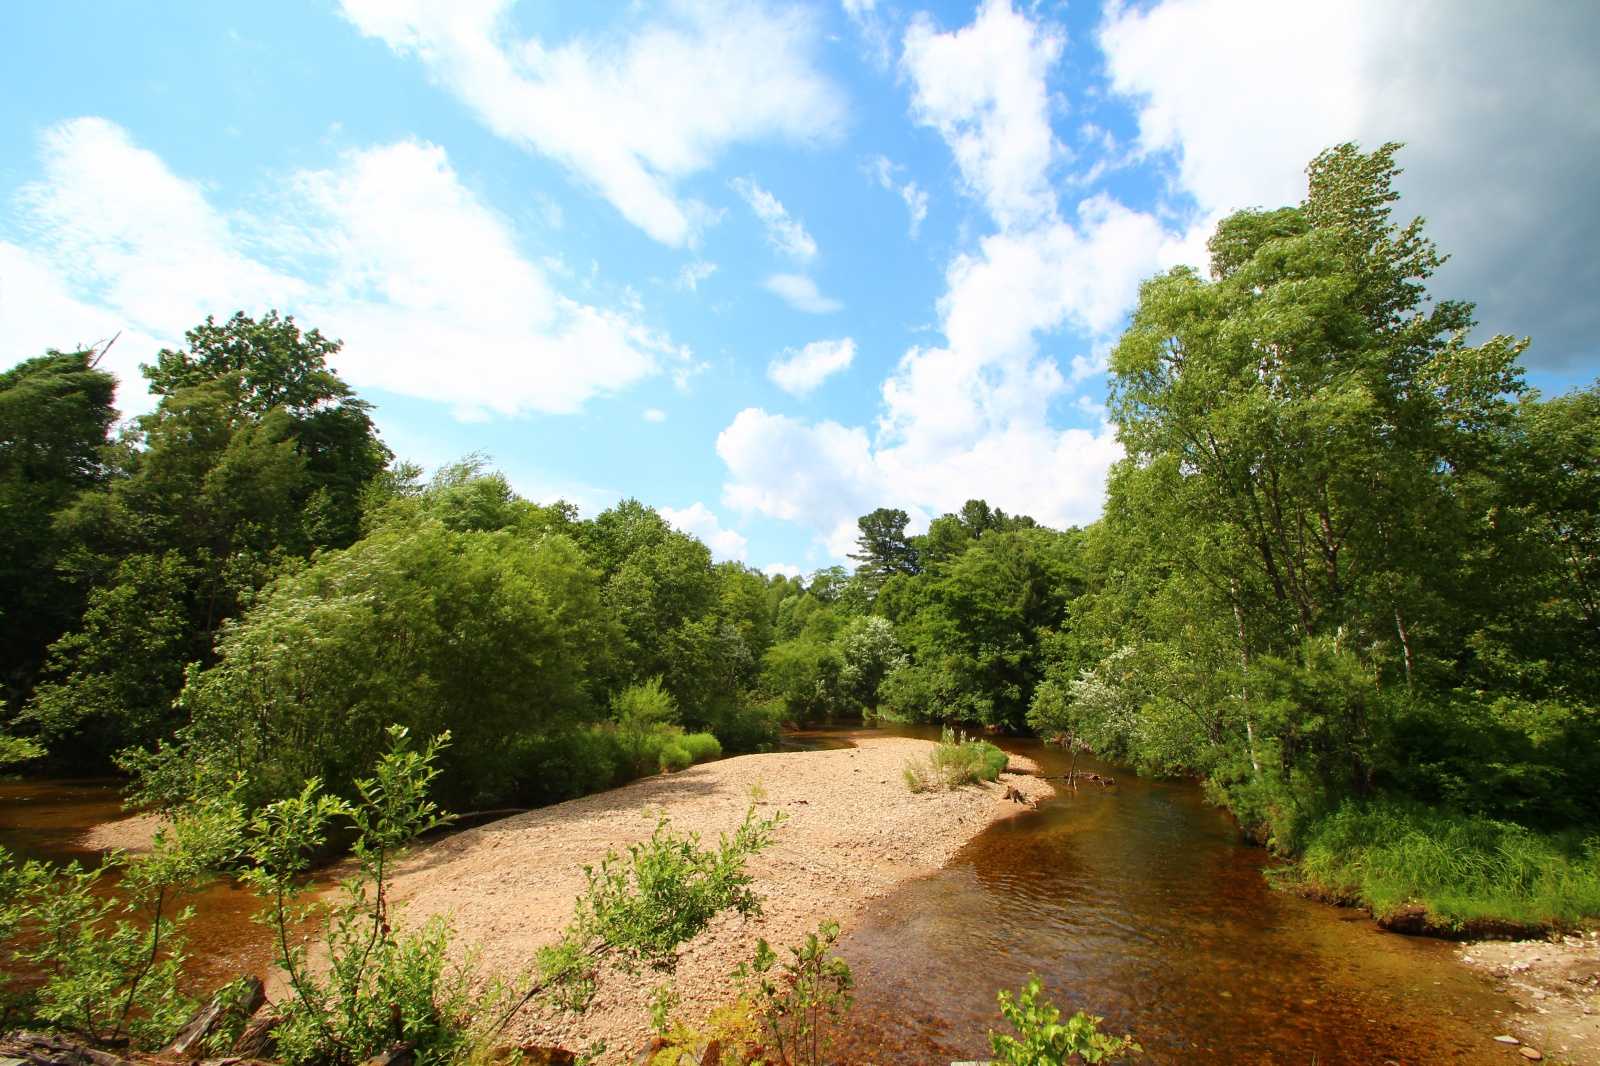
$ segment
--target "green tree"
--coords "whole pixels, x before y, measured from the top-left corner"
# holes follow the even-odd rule
[[[70,353],[51,352],[0,373],[0,543],[7,545],[0,557],[0,704],[14,709],[29,692],[50,644],[74,623],[84,603],[84,591],[58,571],[58,564],[72,544],[55,530],[54,517],[80,495],[106,481],[108,434],[118,415],[112,406],[116,379],[96,367],[96,352]]]
[[[103,489],[80,494],[56,519],[56,536],[73,548],[59,565],[92,593],[82,624],[58,640],[50,652],[48,676],[27,714],[48,726],[51,745],[93,766],[123,744],[146,742],[175,723],[170,709],[187,662],[209,662],[219,631],[281,568],[320,549],[346,547],[360,535],[365,489],[391,457],[376,436],[368,408],[325,364],[338,345],[271,312],[258,322],[240,313],[221,326],[210,320],[188,333],[186,349],[163,351],[145,374],[161,399],[155,411],[140,418]],[[158,642],[165,657],[158,662],[127,656],[130,646],[152,651]],[[55,744],[82,731],[96,734],[91,745]],[[155,573],[182,574],[173,605],[170,580],[154,581]],[[154,616],[146,626],[135,615],[147,600]],[[174,608],[183,624],[171,631]]]
[[[870,590],[875,591],[890,575],[898,573],[914,574],[920,571],[921,565],[911,540],[906,531],[910,520],[905,510],[879,508],[858,519],[859,534],[856,551],[848,556],[857,563],[857,574]]]

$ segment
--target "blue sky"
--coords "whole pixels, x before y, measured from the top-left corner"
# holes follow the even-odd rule
[[[0,17],[0,364],[121,334],[106,363],[123,376],[122,410],[148,409],[135,367],[206,315],[281,308],[347,342],[337,368],[372,402],[391,448],[428,466],[483,452],[532,498],[568,497],[590,513],[630,494],[657,506],[725,558],[795,571],[829,564],[850,546],[854,516],[881,504],[907,508],[919,523],[973,496],[1059,524],[1092,520],[1117,442],[1102,418],[1103,360],[1145,276],[1199,258],[1212,223],[1232,208],[1297,201],[1305,162],[1326,144],[1406,140],[1403,208],[1426,215],[1451,259],[1435,291],[1479,300],[1482,331],[1532,335],[1531,380],[1553,392],[1596,378],[1600,226],[1591,177],[1600,167],[1599,10],[1582,4],[1165,2],[1128,4],[690,2],[568,5],[500,0],[288,0],[274,4],[8,4]]]

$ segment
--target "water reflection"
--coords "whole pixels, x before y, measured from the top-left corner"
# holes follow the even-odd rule
[[[1241,845],[1231,824],[1188,783],[1144,781],[1119,768],[1080,759],[1079,767],[1115,776],[1119,783],[1108,791],[1091,784],[991,829],[969,844],[946,869],[876,902],[841,945],[858,979],[857,1032],[846,1049],[850,1062],[918,1063],[983,1058],[986,1028],[999,1024],[994,993],[1037,974],[1059,1005],[1105,1016],[1108,1030],[1133,1032],[1156,1062],[1301,1063],[1426,1063],[1503,1062],[1507,1056],[1489,1039],[1508,1002],[1449,959],[1450,946],[1381,933],[1364,918],[1271,891],[1261,873],[1266,854]],[[1034,743],[1010,744],[1057,775],[1067,768],[1063,753]]]

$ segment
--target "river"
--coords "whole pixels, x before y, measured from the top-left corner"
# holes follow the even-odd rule
[[[857,978],[857,1004],[843,1062],[924,1064],[985,1057],[985,1030],[1000,1024],[994,993],[1037,974],[1059,1006],[1105,1016],[1106,1030],[1135,1034],[1150,1061],[1168,1063],[1377,1064],[1506,1063],[1516,1056],[1490,1040],[1513,1005],[1452,959],[1450,944],[1383,933],[1364,917],[1270,890],[1263,875],[1267,853],[1241,844],[1232,825],[1191,783],[1144,780],[1121,768],[1080,758],[1079,767],[1117,778],[1114,788],[1085,784],[980,834],[939,873],[907,884],[871,905],[840,944]],[[104,782],[0,782],[0,844],[35,858],[92,860],[79,841],[85,828],[119,815],[115,786]],[[192,977],[203,990],[241,972],[264,972],[269,956],[247,893],[226,882],[205,892],[192,931]],[[1066,755],[1033,741],[1005,743],[1054,775],[1066,772]],[[797,738],[820,747],[847,742],[844,732]]]

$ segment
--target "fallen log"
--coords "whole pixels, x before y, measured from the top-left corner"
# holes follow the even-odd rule
[[[129,1060],[115,1054],[97,1049],[78,1039],[60,1034],[25,1031],[15,1031],[0,1038],[0,1061],[12,1060],[25,1066],[131,1066]]]
[[[184,1025],[170,1043],[159,1052],[163,1056],[185,1059],[203,1058],[206,1042],[232,1017],[251,1018],[265,1002],[264,988],[260,979],[252,976],[245,979],[240,993],[236,996],[228,995],[226,989],[219,992]]]
[[[276,1030],[284,1018],[267,1008],[261,1008],[256,1011],[235,1043],[232,1050],[234,1056],[253,1059],[268,1059],[275,1055],[277,1048]]]

